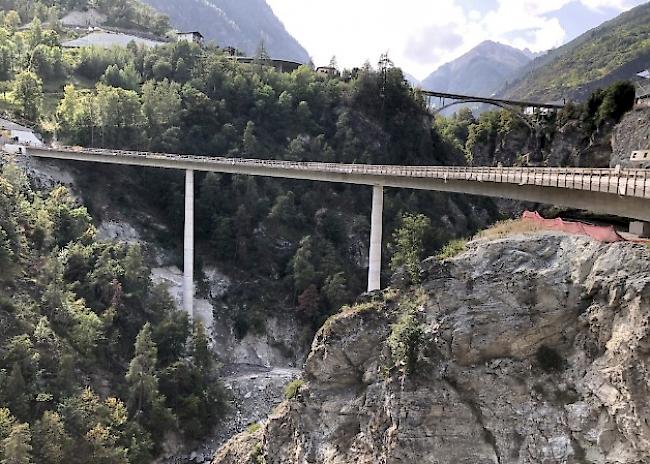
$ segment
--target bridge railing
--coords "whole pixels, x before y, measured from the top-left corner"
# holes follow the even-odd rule
[[[508,167],[465,167],[443,166],[405,166],[286,161],[259,159],[212,157],[206,157],[191,155],[175,155],[158,153],[66,147],[62,148],[39,148],[34,151],[79,153],[127,158],[143,158],[153,160],[186,160],[194,163],[227,166],[258,167],[283,170],[310,172],[322,172],[377,177],[387,177],[432,178],[445,181],[490,182],[591,191],[646,198],[650,198],[650,171],[643,169],[595,168]]]

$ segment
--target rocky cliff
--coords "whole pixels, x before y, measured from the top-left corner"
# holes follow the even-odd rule
[[[650,149],[650,107],[638,107],[626,114],[622,120],[616,127],[613,133],[612,138],[613,156],[612,154],[611,165],[621,164],[623,166],[629,163],[631,153],[636,150],[645,150]]]
[[[606,245],[567,235],[546,233],[471,243],[466,253],[445,262],[426,260],[423,284],[412,289],[391,289],[330,319],[317,334],[303,372],[305,383],[293,398],[279,406],[260,430],[236,436],[217,453],[212,463],[427,463],[448,464],[601,463],[650,463],[649,391],[650,379],[647,366],[650,354],[650,252],[642,246],[628,243]]]

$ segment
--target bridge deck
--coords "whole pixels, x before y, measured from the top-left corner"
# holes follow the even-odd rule
[[[293,179],[426,190],[477,195],[562,206],[650,222],[650,171],[641,169],[537,168],[493,167],[403,166],[280,161],[270,160],[212,157],[64,147],[60,148],[44,148],[15,146],[5,146],[5,151],[11,152],[13,148],[21,153],[44,158],[175,169],[180,170],[224,173]]]
[[[564,108],[564,104],[548,102],[540,102],[513,100],[493,97],[475,96],[425,90],[421,90],[422,94],[429,96],[452,100],[473,102],[496,103],[502,105],[508,105],[521,107],[523,108],[527,107],[553,109],[560,109]]]
[[[160,167],[241,174],[353,183],[371,185],[391,183],[382,181],[386,178],[429,179],[448,181],[505,183],[521,186],[536,186],[607,193],[624,196],[650,199],[650,170],[640,169],[587,168],[470,167],[430,166],[405,166],[283,161],[256,159],[211,157],[97,149],[53,148],[28,148],[28,153],[32,156],[106,163]]]

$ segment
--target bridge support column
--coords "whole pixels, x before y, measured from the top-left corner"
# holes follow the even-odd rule
[[[368,292],[378,290],[382,287],[380,280],[381,274],[382,252],[383,214],[383,185],[375,185],[373,189],[370,242],[368,280]]]
[[[636,221],[631,221],[629,227],[629,232],[636,235],[640,238],[650,238],[650,222]]]
[[[193,307],[194,289],[193,269],[194,261],[194,170],[186,170],[185,185],[185,209],[184,232],[184,264],[183,287],[183,310],[194,320],[194,315]]]

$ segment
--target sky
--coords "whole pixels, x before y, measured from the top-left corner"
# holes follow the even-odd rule
[[[441,65],[458,57],[484,40],[492,40],[535,52],[542,52],[561,45],[590,29],[630,8],[643,3],[648,0],[267,0],[288,31],[307,49],[316,65],[327,65],[334,55],[339,67],[350,68],[363,65],[367,60],[374,66],[382,53],[387,52],[395,64],[419,79],[423,79]]]

